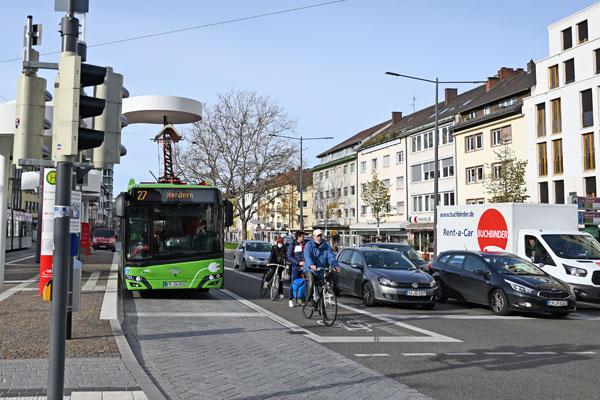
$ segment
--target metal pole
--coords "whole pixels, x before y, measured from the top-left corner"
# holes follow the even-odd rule
[[[304,231],[303,207],[303,183],[302,179],[303,161],[303,138],[301,135],[300,140],[300,171],[299,180],[300,202],[300,231]]]
[[[435,97],[435,121],[434,144],[434,205],[433,242],[433,258],[437,257],[437,216],[438,194],[439,167],[438,152],[438,144],[439,139],[438,128],[438,87],[439,83],[438,78],[436,78],[435,85],[436,94]]]
[[[51,318],[49,352],[48,387],[48,400],[62,400],[64,387],[66,333],[67,300],[70,248],[70,237],[69,230],[70,220],[68,211],[71,197],[71,180],[72,162],[57,162],[55,214],[54,233],[55,249],[53,259],[52,296],[51,307]]]

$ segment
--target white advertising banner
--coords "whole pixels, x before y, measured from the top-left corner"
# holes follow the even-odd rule
[[[81,192],[77,191],[71,191],[71,201],[69,213],[70,217],[70,233],[81,233]]]

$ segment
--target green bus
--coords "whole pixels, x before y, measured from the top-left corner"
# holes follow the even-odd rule
[[[120,278],[124,289],[134,291],[142,291],[172,289],[197,289],[202,291],[223,286],[224,272],[224,231],[226,226],[231,226],[233,221],[233,210],[231,202],[223,199],[220,190],[208,184],[198,185],[191,185],[164,183],[145,183],[137,184],[131,179],[127,190],[117,197],[115,205],[115,215],[121,219],[121,251]]]

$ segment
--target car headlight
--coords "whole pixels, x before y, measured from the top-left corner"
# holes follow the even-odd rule
[[[574,276],[581,277],[585,277],[587,274],[587,270],[586,270],[582,268],[575,267],[564,264],[563,265],[563,266],[567,274]]]
[[[256,259],[256,257],[251,255],[248,257],[250,261],[252,261]]]
[[[532,294],[535,293],[535,290],[531,288],[525,286],[509,280],[505,279],[505,283],[506,282],[511,286],[513,290],[524,293]]]
[[[432,280],[429,285],[431,288],[432,286],[432,288],[437,286],[437,282],[434,280]]]
[[[397,283],[387,278],[381,277],[379,277],[378,280],[379,283],[384,286],[395,287],[399,286],[398,285]]]

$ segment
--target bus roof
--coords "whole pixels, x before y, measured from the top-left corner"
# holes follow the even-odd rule
[[[136,184],[132,179],[129,183],[127,190],[128,191],[135,188],[164,188],[197,189],[212,189],[216,187],[211,184],[207,183],[203,185],[185,185],[165,183],[142,183]]]

